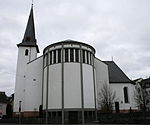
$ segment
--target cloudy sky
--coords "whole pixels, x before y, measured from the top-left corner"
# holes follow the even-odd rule
[[[34,0],[34,15],[36,31],[36,36],[40,50],[40,55],[42,54],[42,50],[48,45],[55,42],[68,39],[77,40],[92,45],[96,50],[96,55],[99,59],[108,61],[113,59],[116,63],[127,75],[131,79],[135,79],[141,77],[145,78],[150,76],[150,9],[150,0]],[[31,6],[31,0],[0,0],[0,67],[0,91],[5,91],[9,95],[14,92],[15,82],[15,77],[17,58],[17,52],[18,52],[16,44],[21,42],[24,34]]]

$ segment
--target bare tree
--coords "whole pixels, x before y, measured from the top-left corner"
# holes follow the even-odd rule
[[[146,93],[144,89],[136,88],[134,92],[134,99],[138,108],[142,111],[146,111],[146,106],[145,102],[146,98],[146,94],[144,93]]]
[[[105,112],[109,113],[107,112],[112,112],[114,101],[115,103],[116,97],[116,93],[110,88],[108,84],[104,84],[100,90],[98,94],[98,104],[101,110],[101,111]]]

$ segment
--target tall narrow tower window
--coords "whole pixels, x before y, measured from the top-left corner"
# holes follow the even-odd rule
[[[89,54],[88,50],[86,54],[87,56],[87,64],[89,64]]]
[[[68,59],[68,49],[65,49],[65,62],[66,62],[70,61]]]
[[[125,103],[129,103],[128,92],[128,88],[126,87],[124,87],[124,99]]]
[[[91,52],[89,52],[89,64],[93,64],[91,62]]]
[[[52,50],[50,53],[50,64],[52,64]]]
[[[82,51],[83,63],[85,63],[85,50],[82,50]]]
[[[58,49],[58,63],[61,63],[61,49]]]
[[[70,62],[74,62],[74,49],[71,48],[70,51]]]
[[[75,61],[78,62],[79,62],[79,50],[77,49],[75,49]]]
[[[25,51],[25,56],[29,56],[28,55],[29,52],[27,48]]]
[[[52,51],[54,52],[54,65],[56,62],[56,50]]]

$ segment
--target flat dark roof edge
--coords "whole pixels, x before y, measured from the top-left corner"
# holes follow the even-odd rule
[[[94,48],[95,47],[93,47],[90,45],[82,42],[71,40],[63,40],[65,41],[56,42],[52,44],[51,44],[44,48],[43,53],[47,50],[45,49],[49,49],[48,48],[61,44],[59,45],[64,44],[81,44],[89,47],[94,50],[94,54],[96,52]]]

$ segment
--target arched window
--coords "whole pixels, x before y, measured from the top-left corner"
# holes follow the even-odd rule
[[[128,87],[124,87],[123,91],[124,89],[124,101],[125,103],[129,103],[128,92]]]
[[[25,51],[25,56],[28,56],[28,52],[29,52],[27,48]]]

